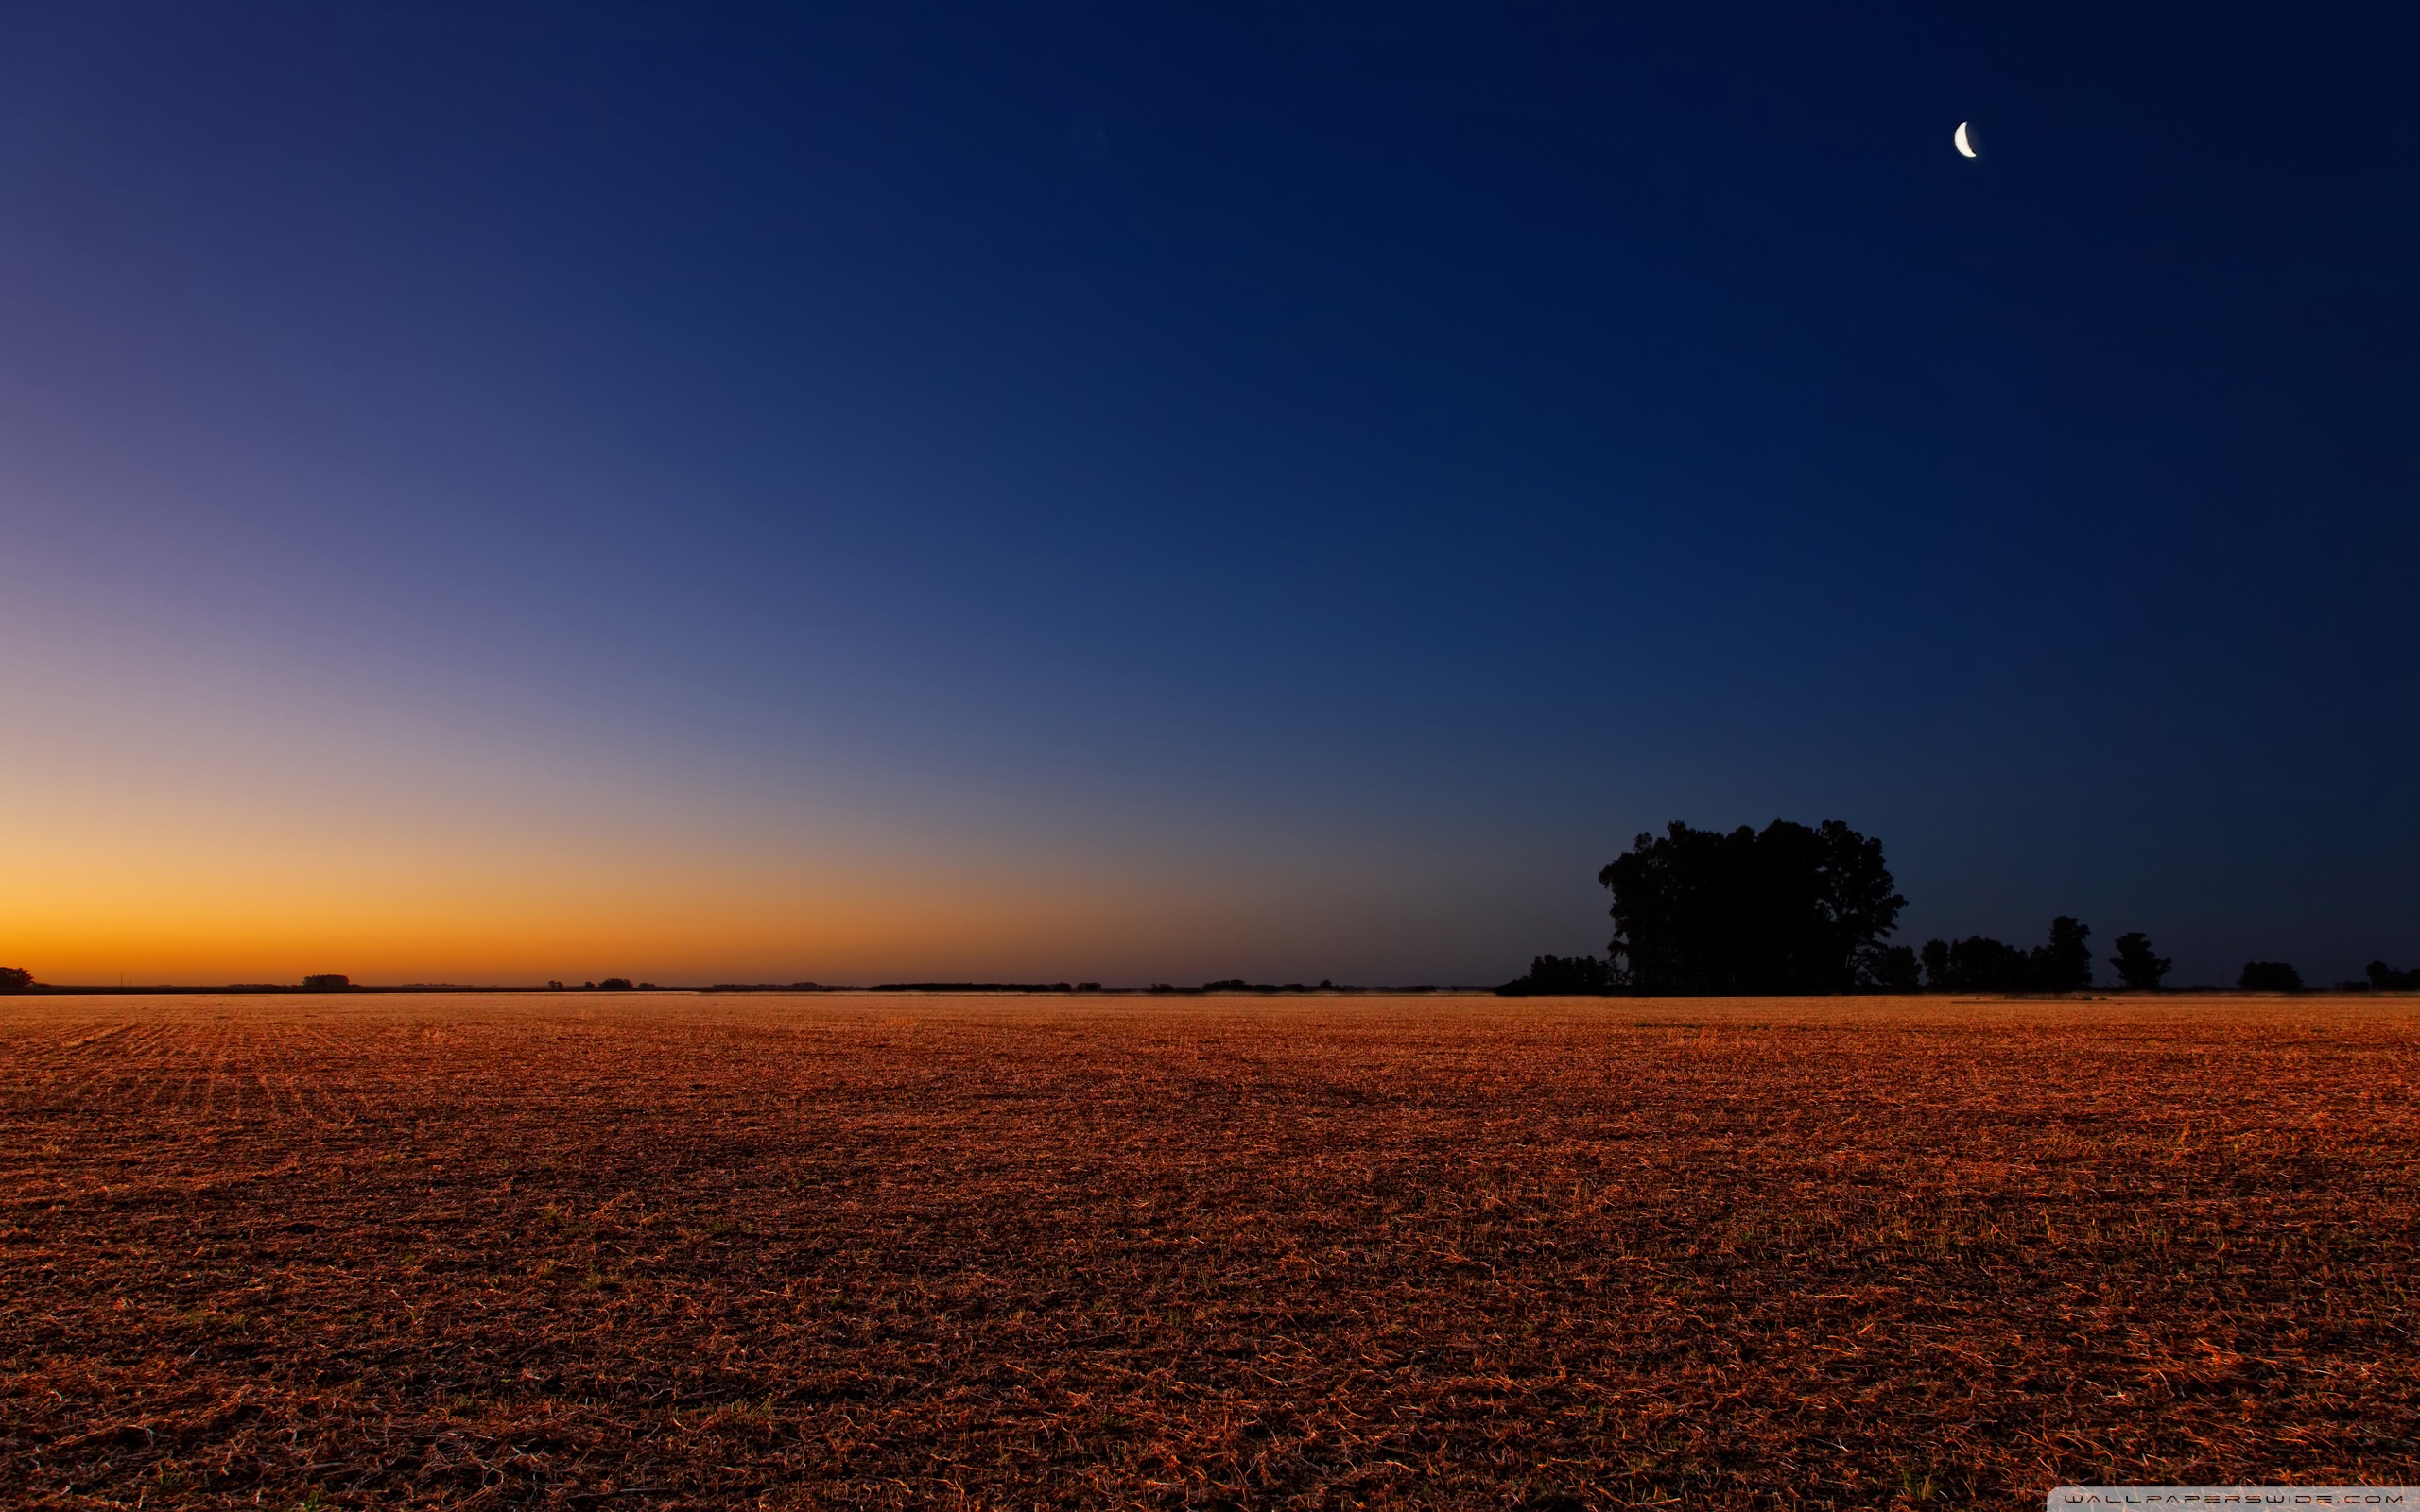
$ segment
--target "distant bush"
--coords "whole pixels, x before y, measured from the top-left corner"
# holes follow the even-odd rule
[[[2304,983],[2297,970],[2289,963],[2270,961],[2253,961],[2244,966],[2238,984],[2244,990],[2290,993],[2304,990]]]
[[[302,987],[305,990],[321,991],[334,991],[347,989],[351,985],[349,976],[341,973],[308,974],[302,978]]]
[[[595,985],[598,990],[631,990],[634,988],[634,984],[631,979],[619,977],[609,977]]]
[[[20,991],[37,985],[29,970],[18,967],[0,967],[0,991]]]

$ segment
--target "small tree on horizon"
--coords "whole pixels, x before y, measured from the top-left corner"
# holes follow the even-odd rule
[[[19,967],[0,967],[0,991],[23,990],[36,985],[30,970]]]
[[[2118,970],[2122,985],[2132,991],[2161,991],[2164,978],[2172,966],[2170,959],[2157,955],[2146,935],[2140,932],[2132,932],[2118,937],[2115,942],[2116,954],[2109,962]]]
[[[2052,920],[2048,942],[2030,953],[2037,989],[2051,992],[2071,992],[2088,990],[2092,985],[2093,964],[2088,943],[2091,929],[2071,916],[2059,916]]]

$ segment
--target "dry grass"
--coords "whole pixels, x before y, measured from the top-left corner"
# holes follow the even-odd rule
[[[2023,1005],[1804,1002],[607,1000],[603,999],[0,1000],[0,1502],[29,1506],[1445,1505],[2032,1506],[2057,1482],[2420,1481],[2414,1241],[2420,1007],[2392,1001]]]

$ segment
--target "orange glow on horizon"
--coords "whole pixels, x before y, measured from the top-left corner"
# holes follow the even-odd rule
[[[414,712],[338,691],[285,685],[152,646],[112,662],[87,644],[53,657],[24,637],[0,644],[0,690],[29,714],[0,751],[0,960],[57,985],[281,983],[329,971],[368,983],[530,984],[621,976],[663,982],[1096,979],[1128,983],[1283,970],[1268,963],[1294,959],[1316,979],[1417,940],[1422,925],[1405,912],[1407,879],[1387,858],[1313,860],[1225,824],[1193,828],[1041,807],[893,774],[738,771],[704,751]]]

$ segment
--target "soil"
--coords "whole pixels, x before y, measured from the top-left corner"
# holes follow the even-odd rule
[[[697,998],[579,996],[0,1000],[0,1503],[29,1507],[1452,1506],[2036,1506],[2054,1485],[2420,1482],[2420,1314],[2414,1312],[2420,1004],[2391,999],[2071,1001]]]

